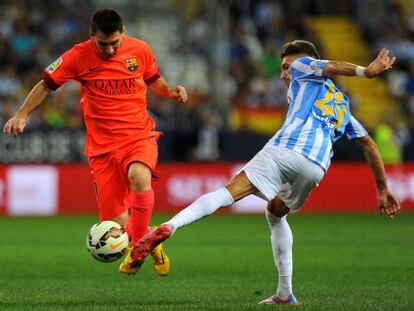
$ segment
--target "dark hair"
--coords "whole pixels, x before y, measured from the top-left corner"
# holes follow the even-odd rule
[[[281,53],[280,54],[280,58],[282,59],[286,56],[296,54],[305,54],[315,58],[320,59],[320,56],[314,44],[310,42],[302,40],[293,40],[295,41],[285,43],[282,47]]]
[[[106,35],[109,35],[117,31],[123,32],[123,24],[122,19],[119,13],[113,9],[102,9],[100,10],[96,10],[93,14],[91,21],[91,33],[94,34],[99,30]]]

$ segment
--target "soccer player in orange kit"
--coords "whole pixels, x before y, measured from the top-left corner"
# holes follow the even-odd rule
[[[141,40],[125,35],[122,19],[118,12],[110,8],[95,11],[91,20],[91,38],[74,46],[44,70],[42,80],[36,84],[14,116],[6,122],[3,132],[8,135],[12,133],[16,136],[23,133],[29,114],[42,103],[51,90],[55,90],[70,79],[81,83],[81,105],[87,130],[85,149],[94,183],[100,219],[117,221],[126,229],[131,239],[131,245],[148,232],[150,220],[154,204],[154,194],[151,184],[152,177],[156,175],[158,148],[157,142],[161,133],[155,130],[156,125],[154,121],[147,113],[146,93],[147,87],[155,94],[183,103],[187,102],[187,94],[185,88],[179,85],[172,89],[158,71],[158,63],[148,44]],[[168,275],[170,263],[161,246],[152,252],[155,271],[160,275]],[[128,253],[119,268],[121,273],[132,274],[137,272]]]

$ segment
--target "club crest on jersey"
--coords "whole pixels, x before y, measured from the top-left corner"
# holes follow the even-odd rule
[[[138,67],[138,63],[136,58],[134,57],[132,57],[125,60],[127,70],[131,72],[132,72],[136,71]]]
[[[46,70],[47,72],[52,73],[63,63],[62,57],[59,58],[47,67]]]

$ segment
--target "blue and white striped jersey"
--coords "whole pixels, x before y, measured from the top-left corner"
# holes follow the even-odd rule
[[[326,171],[329,166],[333,154],[332,147],[333,143],[345,133],[349,139],[365,136],[367,132],[364,128],[350,113],[348,97],[337,88],[331,79],[322,76],[322,71],[328,61],[315,59],[310,57],[297,58],[290,66],[291,80],[287,95],[289,106],[285,122],[281,128],[269,141],[265,147],[278,146],[293,150],[305,156],[318,164]]]

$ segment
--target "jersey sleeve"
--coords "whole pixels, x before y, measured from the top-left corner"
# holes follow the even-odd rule
[[[158,63],[156,58],[153,52],[149,46],[149,45],[145,43],[144,46],[145,72],[144,70],[143,78],[146,84],[148,85],[154,82],[159,78],[160,78],[160,74],[158,68]]]
[[[52,90],[56,90],[58,88],[64,83],[70,80],[75,80],[77,75],[76,64],[80,63],[76,56],[77,55],[73,48],[64,53],[64,54],[47,67],[43,72],[43,79],[48,87]]]
[[[364,127],[362,125],[355,117],[351,115],[348,123],[345,127],[345,132],[349,140],[361,137],[366,136],[368,133]]]
[[[302,57],[297,59],[291,64],[290,69],[292,79],[300,79],[304,80],[308,79],[319,80],[323,80],[322,72],[324,68],[329,61],[316,59],[309,57]]]

